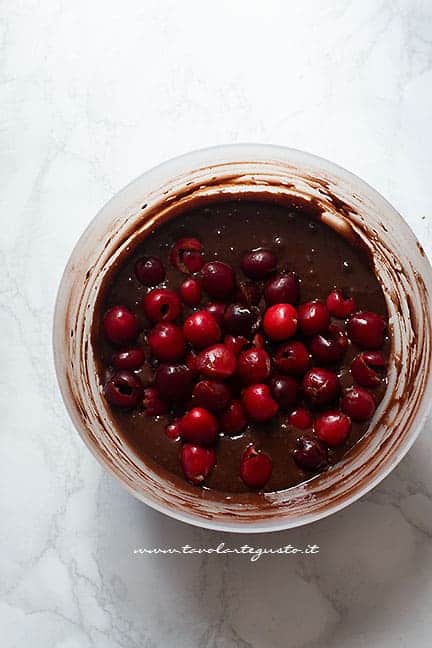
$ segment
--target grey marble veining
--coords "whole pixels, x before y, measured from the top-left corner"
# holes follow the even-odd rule
[[[170,520],[134,500],[99,467],[80,441],[64,409],[54,380],[51,352],[51,326],[54,300],[61,273],[75,240],[101,205],[129,180],[167,158],[198,147],[227,142],[258,141],[292,146],[322,155],[352,170],[382,192],[402,213],[432,257],[432,129],[432,3],[428,0],[305,1],[301,2],[241,0],[216,2],[140,0],[93,2],[56,0],[4,0],[0,17],[0,208],[2,223],[0,258],[0,397],[1,401],[0,536],[0,644],[6,648],[227,648],[348,648],[429,647],[432,624],[432,420],[402,463],[377,489],[345,511],[309,527],[270,535],[242,537],[196,529]],[[321,545],[318,556],[266,556],[252,564],[245,556],[134,556],[135,547],[214,546],[223,541],[229,546]]]

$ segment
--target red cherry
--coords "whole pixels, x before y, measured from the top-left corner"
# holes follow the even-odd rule
[[[144,389],[143,402],[144,409],[147,416],[158,416],[167,413],[168,407],[166,403],[162,398],[157,389],[153,387],[148,387]]]
[[[270,274],[275,271],[277,264],[277,256],[270,250],[261,248],[259,249],[251,250],[244,255],[241,262],[241,267],[244,273],[250,278],[256,280],[264,279]]]
[[[165,429],[165,433],[167,437],[173,440],[176,440],[180,438],[180,427],[178,422],[174,422],[172,423],[167,425]]]
[[[179,316],[181,309],[181,304],[178,295],[172,290],[165,288],[151,290],[144,298],[143,303],[144,314],[153,323],[162,321],[165,322],[169,322],[174,320]]]
[[[364,387],[375,387],[381,383],[381,375],[375,370],[382,370],[385,368],[386,362],[382,353],[378,351],[365,351],[357,355],[351,363],[351,372],[356,382]]]
[[[293,273],[280,273],[269,280],[266,284],[264,291],[265,300],[269,305],[281,303],[298,304],[300,293],[300,287],[298,277]]]
[[[237,371],[243,383],[246,384],[260,383],[265,381],[269,377],[271,368],[271,362],[268,353],[262,349],[250,348],[241,353],[238,358]]]
[[[235,275],[232,267],[225,263],[218,261],[214,261],[205,264],[202,270],[202,288],[212,297],[218,299],[224,299],[233,293],[236,284]]]
[[[333,323],[329,325],[327,332],[315,335],[310,342],[310,349],[315,360],[321,364],[328,365],[336,364],[342,360],[348,346],[348,340],[343,329],[338,325]]]
[[[111,363],[116,369],[135,370],[139,369],[145,362],[145,354],[142,348],[138,347],[131,347],[117,352],[112,355]]]
[[[103,322],[104,332],[109,341],[114,344],[121,345],[133,342],[138,335],[139,331],[139,326],[137,318],[130,310],[123,306],[115,306],[106,313]]]
[[[326,331],[330,321],[329,314],[326,306],[321,300],[313,300],[300,305],[298,309],[298,322],[300,331],[307,336],[312,336]]]
[[[250,307],[240,304],[231,304],[226,307],[224,314],[222,323],[224,328],[229,332],[235,335],[249,335],[251,331],[252,327],[256,320],[256,315]]]
[[[201,380],[194,386],[193,393],[194,405],[213,411],[217,411],[225,409],[230,401],[231,395],[229,388],[224,383],[210,380]]]
[[[227,409],[220,413],[220,422],[222,431],[226,434],[231,435],[236,435],[242,432],[246,425],[246,419],[242,404],[237,400],[232,400]]]
[[[255,384],[245,388],[242,393],[242,403],[245,411],[249,419],[258,422],[264,422],[270,420],[278,412],[278,403],[272,398],[269,387],[265,384]]]
[[[265,453],[256,450],[254,446],[249,446],[244,452],[241,459],[240,470],[240,475],[244,483],[250,488],[263,488],[270,478],[273,466],[271,458]]]
[[[384,343],[384,335],[386,327],[384,319],[375,312],[365,311],[360,311],[351,316],[347,324],[347,333],[353,343],[362,348],[377,349],[381,347]]]
[[[154,385],[163,398],[171,402],[177,402],[185,399],[190,396],[193,373],[186,364],[160,364],[156,370],[154,380]]]
[[[155,257],[144,257],[138,260],[135,265],[135,274],[140,283],[146,286],[154,286],[160,283],[164,280],[166,274],[165,269],[160,259]]]
[[[313,422],[312,417],[310,413],[307,409],[303,408],[297,408],[291,412],[288,418],[288,423],[292,426],[297,428],[303,430],[307,429],[311,427]]]
[[[352,420],[360,422],[368,420],[373,416],[376,406],[373,396],[366,390],[361,387],[354,387],[345,392],[341,402],[342,409]]]
[[[185,321],[183,327],[183,333],[185,338],[196,348],[203,348],[219,341],[221,336],[221,330],[215,318],[206,310],[200,310],[191,314]]]
[[[180,286],[179,291],[182,301],[187,305],[191,307],[198,306],[201,300],[202,293],[200,283],[199,285],[198,281],[192,278],[187,278]]]
[[[157,324],[151,331],[148,338],[148,342],[152,353],[159,360],[165,362],[172,362],[178,360],[184,356],[185,352],[185,340],[181,329],[170,322]]]
[[[180,457],[182,468],[187,479],[197,485],[202,484],[212,471],[216,463],[216,454],[213,449],[203,447],[191,444],[184,444],[181,451],[181,457]]]
[[[348,416],[337,410],[329,410],[319,415],[315,422],[315,432],[320,440],[333,447],[342,444],[347,438],[350,432],[351,426],[351,420]]]
[[[200,352],[197,357],[196,362],[197,371],[201,373],[206,377],[218,380],[219,379],[223,380],[228,378],[233,375],[236,369],[236,357],[224,344],[217,344]]]
[[[344,299],[341,290],[334,290],[327,296],[326,303],[329,313],[333,316],[340,319],[344,319],[353,313],[356,309],[356,304],[355,300],[351,297],[351,298]]]
[[[253,337],[252,341],[252,345],[256,348],[263,349],[265,349],[266,345],[266,343],[265,339],[263,335],[259,333],[256,333]]]
[[[297,446],[293,454],[295,462],[302,468],[308,470],[321,470],[327,466],[328,462],[328,451],[324,444],[317,439],[303,434],[298,437],[297,442]]]
[[[218,324],[222,324],[223,317],[226,306],[226,304],[218,302],[209,302],[203,307],[210,313],[211,313],[218,323]]]
[[[280,376],[274,376],[271,381],[271,391],[274,398],[277,402],[282,410],[286,410],[291,408],[300,400],[300,387],[298,382],[292,377],[279,375]]]
[[[240,336],[226,335],[224,338],[224,345],[228,348],[237,356],[244,348],[250,344],[249,340],[245,336]]]
[[[302,342],[294,340],[281,345],[277,350],[275,356],[274,361],[279,371],[286,374],[300,376],[305,374],[309,366],[310,360],[308,351],[306,347]]]
[[[118,407],[128,409],[137,405],[142,393],[142,384],[139,378],[132,372],[123,370],[124,371],[119,371],[112,375],[105,385],[104,390],[105,396],[109,403]]]
[[[265,312],[263,320],[263,328],[268,337],[275,341],[282,341],[291,337],[295,334],[297,327],[297,311],[292,305],[280,303],[270,306]]]
[[[313,368],[307,372],[303,380],[303,390],[305,395],[313,405],[322,406],[327,405],[336,400],[340,392],[340,387],[338,379],[335,373],[323,368]]]
[[[185,274],[191,274],[200,271],[204,264],[204,260],[203,245],[195,238],[181,238],[172,248],[170,254],[170,260],[173,266]]]
[[[183,416],[179,421],[181,437],[186,441],[205,445],[214,443],[217,437],[219,429],[219,424],[215,416],[207,410],[201,407],[194,407]]]

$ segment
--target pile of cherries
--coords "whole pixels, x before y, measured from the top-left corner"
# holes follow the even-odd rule
[[[202,244],[195,237],[178,240],[171,250],[170,263],[186,277],[177,291],[161,286],[167,274],[161,260],[155,257],[145,257],[136,262],[135,273],[137,280],[149,289],[141,305],[150,324],[143,346],[136,343],[141,331],[136,315],[124,306],[116,305],[105,314],[103,322],[104,332],[109,342],[118,347],[111,360],[113,371],[103,388],[110,405],[127,409],[142,406],[148,416],[173,415],[165,433],[171,438],[182,440],[180,460],[186,478],[195,484],[202,484],[214,467],[217,459],[215,449],[219,435],[240,436],[249,423],[265,423],[282,412],[288,424],[300,431],[293,454],[295,462],[304,470],[319,471],[328,466],[328,449],[343,444],[350,433],[352,421],[363,422],[371,419],[376,407],[375,396],[365,388],[376,388],[383,379],[386,361],[380,349],[385,342],[386,322],[375,312],[359,311],[353,298],[345,298],[337,288],[324,301],[316,300],[300,303],[300,281],[294,273],[277,269],[277,258],[273,251],[261,248],[246,252],[241,261],[242,278],[238,278],[230,265],[221,261],[206,262]],[[251,443],[244,451],[238,472],[247,487],[258,489],[265,486],[272,473],[272,458]],[[360,349],[350,367],[356,385],[343,393],[335,370],[344,357],[350,341]],[[152,384],[145,388],[136,372],[148,361],[155,369]]]

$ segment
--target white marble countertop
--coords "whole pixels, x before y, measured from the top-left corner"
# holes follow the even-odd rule
[[[192,149],[218,143],[254,141],[287,145],[322,155],[352,170],[384,194],[406,218],[432,256],[432,5],[430,0],[356,1],[221,0],[217,2],[161,0],[89,1],[41,0],[4,0],[0,30],[0,193],[2,225],[0,338],[2,423],[1,428],[0,623],[2,648],[183,648],[429,647],[432,628],[432,421],[402,463],[376,490],[342,513],[303,529],[264,536],[232,536],[188,527],[160,515],[134,500],[93,460],[71,425],[61,402],[53,372],[50,340],[53,305],[61,273],[75,240],[101,205],[128,181],[162,160]],[[319,555],[264,557],[252,564],[245,556],[136,556],[135,547],[215,546],[222,541],[232,547],[319,544]]]

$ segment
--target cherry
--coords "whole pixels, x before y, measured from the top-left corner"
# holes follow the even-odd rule
[[[298,382],[292,377],[279,375],[280,376],[274,376],[271,381],[271,391],[274,398],[277,402],[282,410],[287,410],[294,406],[300,400],[300,387]]]
[[[232,351],[222,344],[217,344],[200,352],[197,357],[196,362],[197,371],[201,373],[208,378],[225,380],[233,375],[236,369],[236,358]]]
[[[293,457],[298,466],[307,470],[321,470],[327,466],[328,462],[328,451],[324,444],[317,439],[306,435],[301,435],[296,439],[297,446],[293,453]]]
[[[237,371],[243,383],[246,384],[260,383],[265,381],[270,375],[271,365],[270,357],[264,349],[251,348],[244,351],[239,355],[237,363]]]
[[[327,296],[326,303],[329,313],[333,316],[340,319],[344,319],[353,313],[356,309],[356,304],[355,300],[351,297],[351,298],[344,299],[343,295],[341,290],[334,290]]]
[[[148,387],[144,389],[143,404],[145,410],[146,416],[158,416],[167,413],[168,407],[166,403],[162,398],[157,389],[153,387]]]
[[[237,400],[232,400],[227,409],[220,413],[220,422],[222,431],[229,435],[233,435],[240,434],[246,426],[246,419],[242,404]]]
[[[179,422],[180,428],[180,432],[182,439],[192,443],[205,444],[213,444],[217,437],[219,429],[219,424],[215,416],[209,411],[201,407],[194,407],[183,416]]]
[[[191,444],[184,444],[181,451],[180,461],[185,475],[188,480],[197,485],[202,484],[212,471],[216,463],[216,454],[213,449],[203,447]]]
[[[172,248],[170,254],[170,260],[173,266],[185,274],[195,273],[200,271],[204,264],[203,244],[195,238],[181,238]]]
[[[263,328],[268,337],[275,341],[282,341],[291,337],[295,334],[297,327],[297,312],[293,305],[281,303],[270,306],[265,312],[263,320]]]
[[[148,257],[143,257],[138,260],[135,265],[135,275],[141,284],[148,286],[154,286],[162,282],[165,278],[166,273],[163,265],[160,259],[155,257],[150,256]]]
[[[221,326],[223,317],[226,306],[225,304],[218,302],[209,302],[204,306],[205,310],[211,313],[216,320]]]
[[[128,370],[137,370],[144,364],[145,360],[145,354],[143,349],[139,347],[133,347],[114,353],[111,360],[111,364],[117,369],[119,370],[123,369]]]
[[[185,364],[161,364],[156,370],[154,380],[154,385],[158,391],[165,400],[177,402],[186,398],[190,395],[193,374],[189,367]]]
[[[313,405],[320,406],[326,405],[336,400],[340,392],[340,387],[338,379],[335,373],[323,368],[313,368],[306,373],[302,384],[304,394]]]
[[[142,393],[142,384],[139,378],[133,373],[129,371],[122,370],[114,373],[104,386],[104,394],[109,403],[121,408],[131,408],[137,405]]]
[[[292,426],[302,430],[309,429],[312,425],[312,418],[311,414],[307,409],[303,408],[297,408],[291,412],[288,418],[288,423]]]
[[[376,406],[373,396],[366,390],[361,387],[354,387],[345,392],[341,402],[342,410],[355,421],[361,422],[368,420],[373,416]]]
[[[252,341],[252,345],[256,348],[265,349],[266,345],[266,341],[263,335],[259,333],[256,333],[253,337]]]
[[[313,337],[310,343],[310,348],[314,359],[321,364],[328,365],[336,364],[342,360],[348,346],[348,340],[343,329],[338,325],[333,323],[329,325],[327,332],[318,334]]]
[[[192,307],[198,306],[201,300],[202,293],[200,285],[198,281],[192,278],[188,278],[181,284],[179,290],[180,296],[183,302],[187,305]]]
[[[167,437],[173,440],[176,440],[180,438],[180,426],[178,422],[175,422],[168,424],[165,429],[165,433]]]
[[[104,332],[109,341],[114,344],[119,345],[127,344],[133,341],[138,336],[139,330],[139,325],[136,317],[127,307],[117,305],[106,312],[103,322]]]
[[[275,271],[277,264],[277,257],[271,250],[260,248],[247,252],[243,257],[241,263],[241,267],[244,273],[250,278],[256,280],[264,279],[265,278]]]
[[[250,344],[249,340],[245,336],[240,336],[226,335],[224,338],[224,344],[237,356],[244,348]]]
[[[278,405],[271,395],[268,385],[264,384],[255,384],[245,388],[242,393],[242,403],[247,416],[252,420],[258,422],[264,422],[269,420],[278,412]]]
[[[270,305],[280,303],[285,303],[294,304],[298,303],[300,294],[300,287],[298,277],[293,273],[280,273],[268,281],[264,289],[264,294],[266,302]]]
[[[179,316],[181,309],[181,303],[177,294],[172,290],[165,288],[151,290],[143,299],[143,307],[146,317],[153,323],[162,321],[167,322],[175,320]]]
[[[386,362],[382,353],[378,351],[365,351],[357,355],[351,363],[351,372],[356,382],[364,387],[375,387],[381,383],[381,376],[377,373],[376,369],[381,370],[385,369]]]
[[[347,438],[350,432],[351,426],[351,419],[345,414],[337,410],[329,410],[319,415],[315,422],[315,432],[320,440],[325,442],[328,446],[337,446],[343,443]]]
[[[298,309],[298,322],[300,331],[307,336],[312,336],[326,331],[330,321],[328,309],[322,301],[318,300],[314,300],[301,304]]]
[[[301,341],[293,340],[281,345],[277,350],[275,356],[274,361],[279,371],[286,374],[300,376],[305,374],[309,366],[310,362],[309,353],[306,347]]]
[[[262,292],[259,284],[249,281],[240,281],[238,284],[236,294],[235,296],[236,302],[250,306],[259,304],[261,297]]]
[[[240,475],[243,481],[249,488],[263,488],[270,478],[273,465],[270,456],[265,453],[256,450],[253,445],[246,448],[242,456],[240,467]]]
[[[203,348],[219,341],[221,336],[221,331],[219,325],[213,316],[206,310],[200,310],[191,314],[185,321],[183,327],[183,333],[187,341],[189,341],[195,348]]]
[[[226,307],[223,317],[222,324],[227,331],[235,335],[241,335],[246,336],[250,334],[253,325],[256,319],[256,316],[251,308],[242,304],[231,304]]]
[[[193,393],[194,405],[213,411],[224,410],[229,404],[231,397],[231,393],[228,387],[222,382],[207,380],[201,380],[194,386]]]
[[[148,341],[151,351],[156,358],[164,362],[172,362],[178,360],[184,356],[185,352],[185,340],[181,329],[170,322],[157,324],[149,333]]]
[[[202,270],[202,287],[210,296],[216,299],[224,299],[233,293],[236,283],[235,275],[232,267],[225,263],[218,261],[214,261],[205,264]]]
[[[362,348],[377,349],[383,345],[384,341],[384,336],[386,325],[384,319],[375,312],[367,311],[360,311],[351,316],[347,324],[347,329],[348,335],[353,343]]]

